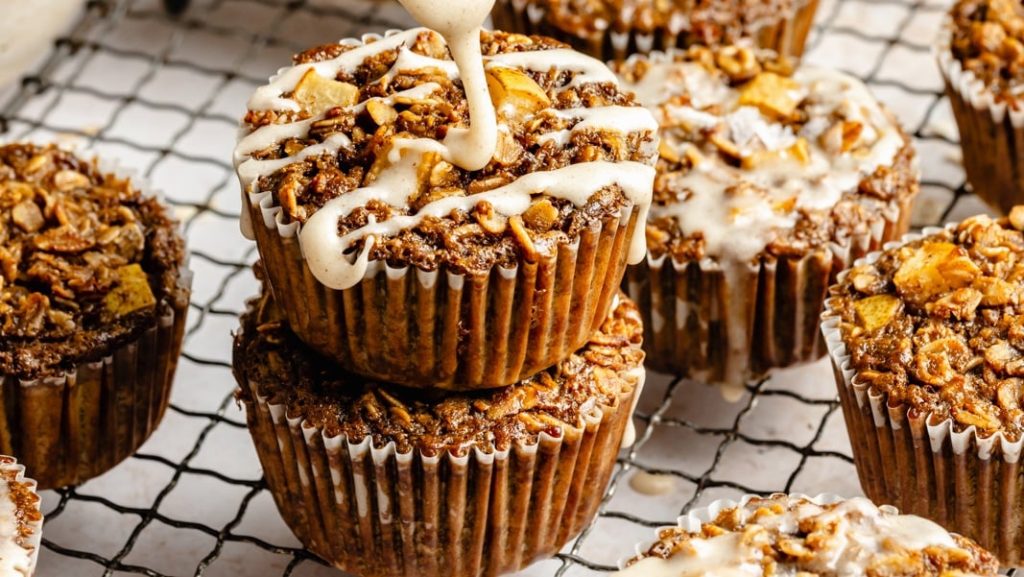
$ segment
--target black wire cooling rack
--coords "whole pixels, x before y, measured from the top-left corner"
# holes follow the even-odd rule
[[[229,155],[247,95],[297,50],[341,38],[410,24],[398,4],[381,0],[195,0],[182,16],[168,16],[158,0],[91,0],[70,33],[56,42],[47,58],[0,102],[0,138],[79,142],[136,170],[163,191],[186,226],[197,274],[186,345],[170,410],[164,424],[138,454],[104,476],[78,487],[44,494],[47,521],[38,577],[142,574],[152,577],[186,575],[309,576],[338,574],[301,549],[276,514],[232,393],[234,386],[229,367],[230,337],[245,298],[257,292],[249,267],[256,254],[237,233],[238,194]],[[556,558],[536,564],[524,576],[602,574],[613,570],[616,559],[687,509],[723,497],[778,491],[860,493],[828,365],[821,362],[748,386],[738,402],[727,402],[709,387],[651,375],[637,415],[639,440],[620,460],[599,517]],[[922,161],[923,190],[913,219],[918,226],[957,219],[986,209],[964,186],[955,128],[929,48],[948,3],[944,0],[823,0],[806,61],[840,67],[866,80],[915,136]],[[635,492],[628,481],[636,474],[656,474],[675,489],[655,496]]]

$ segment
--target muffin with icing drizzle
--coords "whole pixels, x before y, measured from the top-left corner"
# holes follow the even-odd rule
[[[787,57],[800,59],[817,10],[818,0],[498,0],[493,12],[495,26],[506,30],[549,36],[569,43],[579,50],[605,60],[623,60],[635,53],[647,53],[697,45],[716,46],[744,41]]]
[[[625,83],[656,116],[662,128],[654,198],[647,227],[648,255],[643,264],[628,271],[625,287],[644,313],[648,366],[658,370],[736,387],[772,368],[817,359],[822,353],[816,326],[828,285],[849,262],[907,230],[910,204],[919,187],[913,148],[898,124],[858,80],[837,71],[806,67],[794,70],[770,53],[737,46],[715,48],[695,47],[686,51],[635,58],[617,68]]]
[[[0,455],[0,575],[7,577],[29,577],[33,575],[41,545],[43,518],[40,508],[40,498],[36,491],[36,482],[24,477],[24,469],[14,458]]]
[[[912,515],[902,515],[892,507],[878,507],[865,498],[840,499],[826,496],[814,498],[777,494],[767,497],[746,496],[740,502],[720,501],[680,519],[679,526],[660,529],[655,543],[641,547],[637,556],[624,563],[616,577],[698,577],[706,575],[738,577],[769,577],[777,575],[795,575],[807,577],[884,576],[919,577],[997,577],[999,565],[995,557],[968,538],[950,533],[934,522]]]
[[[283,517],[306,547],[342,570],[369,577],[474,577],[515,572],[541,557],[551,556],[592,521],[615,464],[643,379],[640,318],[634,304],[621,295],[587,344],[555,366],[508,387],[459,393],[406,388],[349,374],[307,348],[289,328],[280,310],[265,293],[242,318],[242,328],[235,340],[234,369],[251,432],[272,494]]]
[[[1024,439],[1024,391],[1021,379],[1024,371],[1024,207],[1019,205],[1004,219],[977,216],[941,229],[929,229],[855,263],[831,290],[822,326],[834,365],[857,468],[866,494],[879,501],[890,502],[909,512],[928,516],[992,549],[1005,564],[1017,564],[1023,558],[1019,535],[1024,534],[1024,522],[1017,513],[1024,505],[1024,485],[1016,472]]]
[[[0,374],[5,388],[0,402],[0,453],[12,455],[28,468],[42,489],[77,484],[104,472],[132,454],[157,426],[166,408],[184,332],[191,274],[187,269],[185,243],[167,208],[138,182],[109,166],[52,145],[14,143],[0,146]]]
[[[657,132],[653,117],[620,88],[607,66],[551,40],[494,32],[481,32],[483,74],[476,73],[468,91],[441,35],[424,28],[320,46],[303,53],[251,97],[235,157],[243,192],[245,228],[256,239],[274,297],[281,302],[293,330],[307,344],[354,372],[411,386],[468,389],[509,385],[548,367],[583,344],[606,316],[627,262],[638,262],[645,252],[642,227],[650,200]],[[479,68],[481,56],[467,60]]]
[[[990,205],[1002,211],[1009,211],[1014,205],[1024,202],[1024,162],[1017,152],[1024,144],[1024,7],[1017,0],[960,0],[955,3],[940,30],[935,51],[959,130],[965,172],[973,191]]]

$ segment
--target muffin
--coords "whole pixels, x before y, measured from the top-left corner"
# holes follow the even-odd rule
[[[646,229],[648,254],[644,262],[628,271],[624,287],[643,312],[648,368],[735,387],[769,369],[812,360],[822,356],[817,320],[828,288],[841,268],[907,230],[911,203],[919,188],[914,149],[896,121],[859,81],[838,71],[808,67],[794,70],[768,52],[733,46],[712,49],[703,47],[633,59],[616,68],[624,82],[657,117],[661,125],[661,142],[652,208]]]
[[[698,44],[712,46],[748,41],[760,48],[772,50],[783,56],[799,59],[812,26],[818,0],[666,0],[498,0],[492,14],[496,28],[531,34],[543,34],[571,44],[574,48],[603,60],[623,60],[633,54],[687,47]]]
[[[656,541],[638,548],[638,554],[623,564],[619,577],[662,575],[685,577],[701,575],[735,575],[750,576],[797,575],[825,577],[898,575],[904,577],[947,577],[956,576],[997,577],[999,566],[995,557],[969,539],[949,532],[933,522],[913,515],[902,515],[891,506],[878,507],[865,498],[842,499],[829,496],[811,497],[777,494],[769,497],[746,496],[738,503],[724,499],[680,519],[678,526],[659,529]]]
[[[831,354],[858,472],[865,493],[875,501],[893,504],[910,513],[925,516],[978,541],[1010,566],[1022,560],[1024,489],[1018,469],[1022,442],[1021,378],[1024,373],[1024,315],[1024,207],[1016,207],[1008,220],[977,216],[942,229],[929,229],[858,262],[831,288],[822,327]]]
[[[1019,151],[1024,147],[1024,113],[1020,96],[1024,91],[1024,6],[1013,0],[959,0],[940,29],[936,52],[946,89],[959,129],[964,168],[972,190],[990,205],[1003,212],[1024,201],[1024,158]]]
[[[0,456],[0,575],[7,577],[29,577],[33,575],[41,543],[43,517],[40,508],[40,499],[36,492],[36,482],[24,477],[24,468],[12,457]]]
[[[643,379],[640,320],[633,303],[617,296],[609,314],[588,343],[556,366],[509,387],[461,393],[398,387],[346,373],[308,348],[288,328],[281,311],[265,293],[244,316],[235,342],[234,369],[247,419],[268,484],[284,520],[307,548],[337,568],[366,577],[472,577],[513,572],[541,557],[553,555],[588,524],[596,512],[613,469]]]
[[[131,179],[52,145],[10,144],[0,146],[0,372],[4,380],[0,408],[0,453],[16,456],[44,489],[79,483],[104,472],[133,453],[155,428],[164,413],[182,341],[189,294],[184,242],[166,208]]]
[[[375,379],[411,386],[467,390],[509,385],[547,368],[585,344],[606,316],[627,263],[643,259],[642,226],[650,199],[657,132],[653,117],[622,90],[607,67],[554,41],[496,32],[481,33],[489,94],[497,113],[497,147],[484,168],[468,171],[453,161],[444,140],[468,123],[468,108],[457,70],[440,35],[423,28],[325,45],[300,54],[250,100],[235,158],[243,190],[244,229],[255,237],[272,292],[301,341],[350,370]]]

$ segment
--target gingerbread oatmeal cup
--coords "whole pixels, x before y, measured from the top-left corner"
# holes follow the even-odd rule
[[[531,34],[549,36],[568,43],[578,50],[604,60],[623,60],[632,55],[699,45],[713,46],[748,41],[760,48],[772,50],[783,56],[799,59],[803,53],[806,40],[811,29],[818,4],[815,0],[498,0],[492,14],[496,28]]]
[[[907,231],[911,203],[919,188],[914,149],[894,118],[857,79],[836,71],[806,66],[795,70],[769,52],[733,46],[710,49],[703,47],[631,59],[617,68],[625,83],[652,110],[662,127],[654,197],[647,226],[648,258],[627,272],[624,287],[643,312],[649,368],[735,388],[773,368],[814,360],[824,354],[817,329],[827,287],[848,263]]]
[[[1003,212],[1024,201],[1024,132],[1024,8],[1017,0],[959,0],[942,26],[936,48],[936,54],[959,130],[964,168],[973,191],[986,202]]]
[[[1022,445],[1022,380],[1024,365],[1024,207],[1016,207],[1008,220],[979,216],[939,229],[926,229],[859,261],[831,289],[822,325],[833,363],[861,484],[868,497],[932,519],[983,544],[1007,566],[1021,562],[1024,539],[1024,488],[1019,465]]]
[[[842,499],[828,494],[812,498],[801,495],[774,494],[768,497],[745,496],[738,502],[722,500],[680,518],[676,526],[659,528],[655,542],[639,545],[635,556],[621,562],[617,577],[697,577],[708,575],[767,577],[786,575],[825,577],[867,576],[936,577],[997,577],[1000,564],[993,555],[968,538],[948,532],[936,523],[917,516],[903,514],[889,506],[877,506],[865,498]]]
[[[31,577],[34,572],[41,544],[43,521],[40,498],[36,491],[36,482],[24,477],[25,469],[12,457],[0,456],[0,575],[7,577]]]
[[[42,489],[77,484],[104,472],[132,454],[153,431],[165,411],[183,337],[191,274],[187,269],[184,242],[166,208],[137,182],[120,171],[53,146],[10,144],[0,146],[0,373],[2,377],[0,453],[11,454],[27,467]]]
[[[652,116],[619,87],[607,66],[551,40],[494,32],[481,32],[483,66],[474,95],[483,94],[473,120],[459,73],[440,34],[421,28],[323,46],[305,52],[252,96],[236,152],[248,233],[255,237],[272,292],[296,334],[308,345],[355,373],[409,386],[467,390],[509,385],[551,366],[586,343],[605,318],[627,264],[644,258],[642,226],[650,200],[657,132]],[[458,151],[453,144],[476,130],[494,136],[493,154],[484,148]]]
[[[265,293],[244,316],[235,342],[234,369],[247,419],[269,486],[282,517],[306,547],[337,568],[366,577],[476,577],[515,572],[541,557],[553,555],[588,524],[596,513],[628,429],[633,406],[643,382],[640,318],[632,302],[618,296],[601,326],[586,345],[554,367],[506,388],[461,393],[405,388],[348,374],[307,348],[289,329],[280,310]]]

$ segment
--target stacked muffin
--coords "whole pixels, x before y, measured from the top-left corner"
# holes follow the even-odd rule
[[[479,89],[451,59],[444,37],[425,28],[321,46],[302,53],[251,98],[236,153],[247,230],[259,246],[264,294],[253,300],[236,337],[234,366],[249,424],[271,490],[285,520],[308,548],[340,568],[362,575],[489,575],[517,570],[537,558],[552,554],[584,527],[597,510],[642,384],[641,322],[635,305],[617,293],[626,265],[644,257],[643,224],[650,201],[658,133],[654,118],[619,87],[608,67],[555,41],[497,32],[481,32],[485,107],[479,107]],[[491,131],[493,154],[482,137],[481,151],[456,146],[456,139]]]

